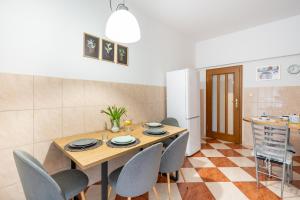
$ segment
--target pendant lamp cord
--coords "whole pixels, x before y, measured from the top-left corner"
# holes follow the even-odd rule
[[[110,4],[110,8],[112,12],[113,11],[112,8],[112,0],[109,0]]]

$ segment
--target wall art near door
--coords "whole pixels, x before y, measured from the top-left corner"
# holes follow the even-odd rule
[[[118,44],[117,47],[117,62],[118,64],[122,64],[128,66],[128,47],[123,46]]]
[[[276,80],[280,79],[280,66],[264,66],[260,67],[257,67],[256,70],[256,79],[259,80]]]
[[[102,39],[101,50],[101,56],[102,60],[113,62],[114,62],[115,58],[115,44],[113,42],[106,40]]]
[[[99,59],[99,38],[86,33],[84,33],[84,56],[87,57],[98,59]]]

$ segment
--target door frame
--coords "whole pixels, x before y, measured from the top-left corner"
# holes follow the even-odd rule
[[[238,83],[236,83],[240,86],[238,90],[237,90],[239,94],[238,96],[234,96],[234,99],[238,97],[238,107],[236,113],[237,111],[238,119],[238,125],[234,125],[234,134],[236,134],[236,138],[234,141],[234,143],[242,144],[242,116],[243,98],[242,100],[243,94],[243,65],[237,65],[235,66],[222,67],[207,69],[206,72],[206,135],[209,137],[215,137],[209,127],[213,128],[212,127],[212,87],[208,88],[208,86],[213,86],[209,82],[213,81],[212,80],[212,75],[223,74],[229,73],[227,72],[230,71],[237,71],[239,75],[237,79]],[[226,139],[226,135],[225,134],[223,139],[227,140]],[[226,119],[225,124],[226,124],[227,120]],[[226,105],[226,109],[227,111],[227,107]]]

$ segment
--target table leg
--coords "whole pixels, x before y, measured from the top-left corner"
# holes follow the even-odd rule
[[[101,200],[107,200],[108,198],[108,163],[107,161],[101,164],[101,198],[102,196]]]
[[[76,164],[72,159],[71,162],[71,169],[76,169]],[[79,198],[77,194],[75,197],[74,195],[74,200],[79,200]]]

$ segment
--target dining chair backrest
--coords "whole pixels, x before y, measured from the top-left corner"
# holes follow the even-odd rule
[[[279,125],[268,125],[262,124],[259,122],[252,121],[253,142],[254,144],[254,153],[256,157],[263,157],[269,160],[271,160],[279,162],[284,162],[286,161],[288,142],[289,136],[289,132],[288,125],[283,125],[285,124]]]
[[[26,199],[31,200],[66,200],[59,186],[45,170],[41,164],[37,160],[27,153],[23,151],[15,150],[13,153],[15,162],[16,164],[17,170],[19,174],[26,198]]]
[[[163,154],[161,159],[160,172],[165,173],[169,173],[174,172],[180,169],[184,162],[185,155],[189,133],[187,132],[182,134],[173,141],[165,150]]]
[[[138,153],[134,156],[126,163],[121,172],[118,178],[116,187],[116,191],[119,195],[127,197],[132,197],[141,195],[151,190],[156,183],[159,170],[160,161],[162,150],[162,143],[158,143],[149,147]]]
[[[165,119],[161,121],[161,124],[173,126],[179,127],[179,125],[178,121],[174,118],[165,118]]]

